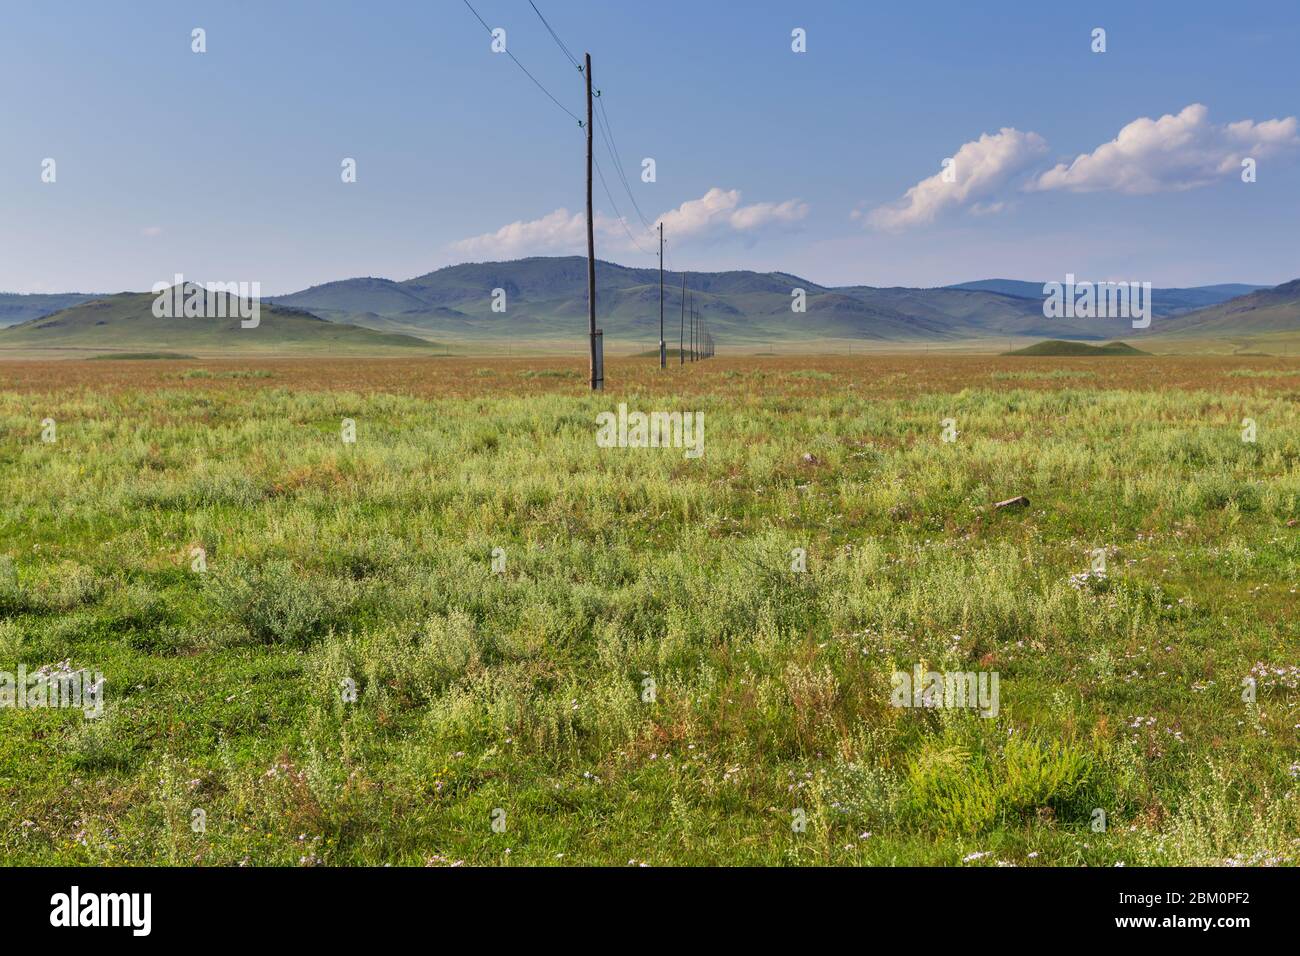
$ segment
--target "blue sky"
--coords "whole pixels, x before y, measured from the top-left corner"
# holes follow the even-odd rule
[[[589,51],[627,180],[648,221],[664,216],[673,268],[784,270],[827,284],[935,285],[986,277],[1128,279],[1164,285],[1283,281],[1300,276],[1300,150],[1293,118],[1300,114],[1300,10],[1294,2],[993,3],[623,2],[535,1],[575,53]],[[6,2],[0,38],[0,289],[7,291],[140,291],[179,272],[198,281],[260,281],[267,295],[361,274],[404,279],[459,260],[581,252],[584,132],[501,54],[461,0],[410,2]],[[582,112],[582,81],[524,0],[470,0],[490,25],[505,27],[508,48],[573,112]],[[598,255],[631,265],[654,265],[651,245],[598,138],[598,151],[615,200],[645,252],[633,247],[597,183]],[[923,184],[946,157],[957,157],[956,182]],[[1257,155],[1257,182],[1242,183],[1237,163]],[[342,158],[357,159],[357,183],[341,183]],[[807,53],[791,52],[791,29],[807,30]],[[656,159],[657,182],[640,181],[641,158]],[[1142,117],[1159,123],[1132,127],[1123,149],[1105,146]],[[206,29],[207,53],[191,52],[192,28]],[[1106,29],[1106,53],[1091,52],[1093,28]],[[40,181],[44,158],[56,160],[56,183]]]

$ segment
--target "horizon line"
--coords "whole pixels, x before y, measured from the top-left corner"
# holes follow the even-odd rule
[[[664,275],[713,275],[731,273],[748,273],[756,275],[782,275],[806,281],[822,289],[831,290],[847,288],[904,289],[927,291],[957,288],[979,282],[1022,282],[1039,285],[1039,280],[995,276],[934,285],[873,285],[865,282],[833,285],[816,281],[792,272],[777,270],[738,269],[692,270],[664,268]],[[329,279],[287,292],[275,292],[262,295],[262,299],[291,296],[328,285],[364,279],[375,279],[396,284],[405,283],[449,269],[465,266],[504,265],[535,260],[574,259],[585,262],[587,257],[580,254],[561,255],[534,255],[508,259],[468,260],[447,264],[405,279],[396,279],[375,275],[355,275],[337,279]],[[1232,280],[1186,285],[1152,284],[1153,288],[1190,290],[1228,285],[1252,286],[1258,289],[1270,289],[1300,279],[1299,275],[1278,282],[1266,283]],[[134,294],[153,294],[151,290],[123,289],[115,292],[62,290],[55,292],[0,290],[0,295],[81,295],[99,297]],[[659,272],[656,266],[634,266],[598,257],[595,262],[631,271]],[[1084,279],[1079,281],[1096,283],[1131,280]],[[1002,294],[991,290],[969,290]]]

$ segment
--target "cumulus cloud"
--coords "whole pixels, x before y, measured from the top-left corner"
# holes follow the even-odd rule
[[[678,208],[662,214],[657,221],[663,222],[666,233],[681,238],[685,238],[722,233],[751,233],[773,225],[788,225],[804,218],[809,210],[805,203],[793,199],[778,203],[770,202],[740,205],[741,195],[739,190],[724,190],[714,186],[701,198],[684,202]]]
[[[977,140],[963,144],[953,157],[951,182],[945,181],[943,170],[913,186],[896,202],[873,210],[865,216],[870,224],[882,229],[898,229],[929,223],[948,210],[969,206],[976,214],[988,214],[1001,210],[1004,204],[993,200],[1015,176],[1046,151],[1046,142],[1035,132],[1022,132],[1013,128],[1004,128],[995,134],[984,134]]]
[[[496,257],[509,258],[550,253],[571,253],[580,246],[585,248],[586,234],[586,219],[583,213],[570,214],[567,209],[561,208],[541,218],[529,221],[515,221],[492,232],[454,242],[450,248],[466,256],[489,258]],[[602,225],[597,216],[597,226]]]
[[[654,223],[663,222],[666,234],[678,241],[734,235],[752,237],[769,228],[787,226],[804,218],[809,210],[805,203],[792,199],[777,203],[767,202],[742,205],[740,191],[713,187],[702,198],[690,200],[658,217]],[[562,208],[538,219],[512,222],[495,231],[451,243],[451,250],[471,258],[512,258],[530,255],[585,253],[586,235],[585,215],[581,212],[571,214]],[[596,213],[594,225],[599,245],[621,251],[631,251],[637,249],[628,232],[646,249],[656,243],[655,230],[646,230],[638,224],[623,224],[619,219]]]
[[[1240,172],[1241,162],[1246,156],[1258,159],[1300,146],[1295,117],[1262,121],[1243,120],[1219,126],[1210,123],[1208,107],[1194,102],[1176,115],[1167,114],[1155,120],[1143,116],[1123,126],[1116,138],[1066,164],[1059,164],[1038,176],[1029,187],[1033,191],[1064,190],[1079,192],[1114,191],[1133,195],[1194,189]]]

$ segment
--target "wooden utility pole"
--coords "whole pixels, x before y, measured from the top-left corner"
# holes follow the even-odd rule
[[[666,368],[666,351],[664,335],[664,284],[663,261],[663,225],[661,220],[658,224],[659,237],[660,309],[659,307],[660,328],[659,345],[661,370]]]
[[[692,312],[692,361],[698,361],[698,338],[699,316],[699,311],[693,305]]]
[[[685,340],[685,320],[686,298],[686,277],[683,271],[682,278],[681,326],[679,332],[679,365],[684,365],[685,361],[685,352],[684,348]]]
[[[592,390],[603,389],[603,372],[598,367],[596,316],[596,293],[593,204],[593,125],[592,70],[590,53],[585,53],[585,73],[587,114],[586,125],[586,198],[588,265],[589,332],[590,344],[590,386]]]

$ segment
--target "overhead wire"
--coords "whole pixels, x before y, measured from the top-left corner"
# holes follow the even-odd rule
[[[507,46],[503,50],[510,58],[551,101],[579,124],[583,121],[574,113],[566,107],[525,67]],[[492,36],[492,28],[487,24],[468,0],[462,0],[474,16],[484,27],[488,34]]]
[[[624,170],[614,133],[603,98],[598,89],[596,99],[600,119],[598,128],[616,174],[641,224],[648,230],[654,229],[641,210]],[[598,159],[593,156],[593,162],[604,193],[629,240],[638,251],[645,255],[656,255],[643,247],[634,234],[627,219],[620,210]],[[507,47],[504,51],[521,71],[558,107],[581,126],[585,123],[579,116],[565,106]],[[533,0],[528,3],[556,45],[572,66],[581,71],[582,65]],[[468,0],[461,0],[488,33],[492,36],[492,29]],[[665,241],[665,260],[669,271],[673,271],[671,254]]]
[[[576,58],[558,35],[532,0],[529,0],[530,5],[554,40],[561,50],[576,68],[581,69],[581,65]]]
[[[613,131],[604,102],[602,91],[598,90],[595,95],[597,107],[600,114],[599,130],[614,169],[637,216],[646,230],[651,231],[655,228],[646,218],[637,201],[626,175]],[[557,46],[575,68],[582,70],[582,66],[572,52],[549,22],[533,0],[529,0],[529,4]],[[632,237],[626,218],[620,215],[625,231]],[[617,214],[617,207],[613,201],[611,191],[606,187],[606,193]],[[647,254],[644,248],[633,237],[632,242],[643,254]]]
[[[652,229],[653,227],[646,219],[639,206],[628,182],[620,160],[611,124],[608,119],[603,97],[597,101],[602,120],[602,134],[606,136],[607,146],[611,151],[617,164],[620,177],[636,212],[645,228]]]
[[[653,255],[639,244],[629,228],[626,219],[621,213],[612,195],[598,160],[592,159],[606,196],[614,210],[615,214],[631,242],[644,255]]]

